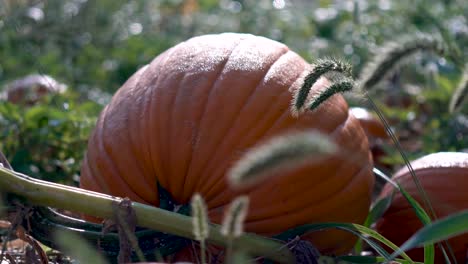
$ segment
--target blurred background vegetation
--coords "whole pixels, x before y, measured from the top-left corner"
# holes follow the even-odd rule
[[[398,41],[399,36],[423,31],[433,35],[442,35],[458,48],[457,61],[465,62],[468,54],[468,6],[464,0],[448,0],[438,1],[426,0],[404,1],[378,0],[323,0],[319,1],[295,0],[144,0],[133,1],[113,0],[0,0],[0,91],[4,91],[0,107],[0,146],[16,170],[37,177],[69,184],[76,184],[87,139],[100,111],[119,87],[140,67],[169,47],[196,35],[225,32],[245,32],[264,36],[282,42],[311,62],[316,58],[330,56],[344,58],[354,65],[354,72],[357,77],[364,64],[376,56],[377,48],[388,41]],[[468,147],[468,113],[466,105],[460,113],[450,114],[447,109],[451,95],[461,77],[461,68],[453,60],[429,54],[420,54],[386,80],[371,94],[388,119],[407,153],[413,158],[436,151],[460,151]],[[8,102],[6,91],[12,82],[31,74],[43,74],[51,76],[68,88],[65,92],[46,96],[34,103],[24,104]],[[388,143],[386,161],[397,166],[402,162],[392,145]],[[366,106],[364,101],[350,99],[350,104]]]

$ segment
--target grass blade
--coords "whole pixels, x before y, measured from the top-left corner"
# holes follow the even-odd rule
[[[358,236],[364,240],[378,252],[385,255],[385,250],[372,240],[370,238],[374,239],[384,244],[388,247],[395,251],[399,249],[395,244],[384,237],[374,230],[371,229],[362,225],[349,223],[340,223],[332,222],[330,223],[326,223],[308,224],[297,227],[287,231],[279,235],[275,236],[275,238],[283,240],[294,237],[299,236],[305,233],[327,229],[333,228],[343,230],[354,234]],[[401,253],[402,258],[410,262],[410,263],[414,263],[405,252]]]
[[[398,183],[394,181],[384,174],[380,172],[380,173],[374,173],[378,176],[381,177],[386,181],[393,185],[404,197],[409,203],[417,216],[424,225],[428,225],[432,222],[430,217],[419,203]],[[429,244],[424,246],[424,258],[426,264],[434,264],[434,255],[435,253],[433,244]],[[374,171],[375,172],[375,168]]]
[[[369,227],[379,219],[390,206],[393,196],[394,195],[391,195],[384,198],[378,200],[373,206],[370,212],[363,225],[367,227]]]
[[[468,232],[468,210],[464,210],[464,211],[457,213],[436,221],[424,227],[417,232],[401,246],[399,250],[392,254],[392,258],[398,255],[403,251],[406,251],[419,246],[431,244],[448,239],[454,236],[462,234]]]
[[[338,259],[345,261],[346,263],[367,264],[384,263],[388,260],[387,259],[377,256],[350,256],[346,255],[348,256],[339,256]],[[421,262],[410,262],[406,260],[398,258],[394,260],[401,264],[407,264],[411,263],[418,264],[425,264]]]
[[[366,227],[370,227],[376,220],[380,218],[390,205],[393,197],[393,195],[389,195],[391,196],[388,196],[378,200],[372,207],[363,225]],[[362,241],[360,238],[356,243],[355,247],[354,248],[355,252],[361,252],[362,250]]]

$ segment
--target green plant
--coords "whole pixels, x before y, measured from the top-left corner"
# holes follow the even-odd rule
[[[297,3],[287,1],[282,8],[272,5],[282,1],[214,1],[208,0],[194,1],[144,1],[132,2],[107,0],[97,1],[19,1],[3,0],[0,6],[0,58],[0,82],[2,83],[33,71],[39,71],[58,76],[79,93],[81,99],[92,98],[104,105],[108,100],[98,90],[113,92],[138,68],[164,49],[190,36],[222,31],[247,32],[261,34],[285,43],[306,58],[318,58],[340,54],[353,64],[353,75],[358,75],[366,63],[375,59],[379,53],[372,52],[376,46],[385,45],[389,39],[398,41],[402,28],[409,36],[421,31],[441,37],[452,54],[444,58],[428,52],[415,55],[410,65],[398,63],[399,68],[378,77],[386,76],[374,89],[366,91],[392,130],[400,149],[385,145],[386,155],[382,161],[388,171],[428,153],[442,151],[461,151],[467,144],[468,125],[466,114],[466,82],[460,81],[461,62],[467,53],[466,5],[457,0],[435,2],[420,0],[414,2],[354,1],[354,6],[330,4],[326,1]],[[77,174],[85,144],[62,146],[61,137],[74,138],[74,126],[61,126],[55,130],[38,124],[19,139],[9,133],[25,127],[21,118],[16,118],[23,109],[4,107],[1,147],[13,161],[16,169],[34,176],[72,184],[71,175]],[[44,114],[54,119],[57,115],[47,112],[48,100],[39,103]],[[87,115],[92,121],[100,110],[73,112]],[[349,74],[344,74],[349,78],[341,91],[349,91],[352,85]],[[42,156],[44,149],[50,148],[49,142],[53,142],[55,150]],[[61,120],[65,123],[76,116],[65,114]],[[358,94],[358,100],[350,103],[362,105],[362,94]],[[31,11],[43,12],[43,19],[33,15]],[[325,90],[324,97],[334,94],[333,90]],[[74,156],[74,162],[69,164],[63,160]],[[91,129],[77,129],[87,134]],[[76,103],[75,95],[68,103]],[[86,139],[80,136],[81,144]],[[26,144],[33,146],[29,150]],[[430,222],[428,214],[426,224]]]
[[[16,170],[38,178],[74,185],[78,180],[79,170],[89,133],[93,129],[96,119],[96,113],[100,111],[101,106],[92,102],[79,102],[76,94],[70,91],[63,94],[58,94],[47,96],[40,102],[30,107],[4,102],[0,103],[0,147],[6,154],[8,159]]]
[[[429,212],[434,211],[437,218],[442,218],[461,211],[467,208],[468,204],[464,191],[468,185],[466,181],[466,175],[468,175],[468,153],[445,152],[441,152],[428,155],[412,162],[411,165],[421,184],[421,186],[427,193],[431,208],[425,207],[424,209]],[[423,227],[423,223],[418,218],[405,198],[400,192],[396,192],[393,196],[392,201],[388,209],[377,222],[377,229],[379,233],[396,243],[396,244],[401,245],[419,229]],[[423,198],[414,182],[409,170],[406,167],[396,173],[392,180],[397,182],[415,199],[421,204],[425,203]],[[448,244],[455,255],[458,263],[463,263],[466,257],[466,242],[468,235],[464,235],[448,240]],[[389,196],[394,190],[393,185],[387,184],[381,193],[381,197]],[[414,259],[419,261],[423,261],[423,256],[422,251],[414,250],[411,253]],[[441,263],[445,260],[442,252],[438,251],[436,255],[436,263]],[[404,225],[400,224],[404,221]]]

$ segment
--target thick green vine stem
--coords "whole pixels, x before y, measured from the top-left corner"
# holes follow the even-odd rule
[[[117,258],[120,251],[119,236],[117,232],[102,233],[102,225],[90,223],[85,221],[79,221],[76,219],[66,219],[66,217],[48,208],[36,206],[31,209],[29,218],[24,219],[23,226],[27,227],[31,236],[45,245],[51,248],[60,249],[61,245],[56,242],[51,234],[56,232],[65,233],[76,233],[98,249],[111,263],[117,263]],[[190,244],[189,240],[184,238],[148,229],[138,228],[135,232],[139,247],[145,256],[146,260],[153,261],[157,259],[156,252],[163,256],[167,256],[172,254],[184,247]],[[134,262],[139,259],[135,253],[130,257]]]
[[[45,181],[32,178],[28,176],[0,167],[0,191],[10,195],[14,195],[27,202],[33,205],[46,206],[68,210],[107,219],[112,218],[113,214],[113,203],[120,202],[121,198]],[[132,202],[132,206],[137,216],[137,226],[151,229],[189,239],[194,239],[192,228],[192,221],[191,217],[148,205]],[[283,243],[253,234],[244,234],[237,238],[238,245],[254,256],[262,256],[281,263],[290,263],[294,262],[294,257],[287,247],[284,247]],[[207,242],[217,245],[226,246],[226,238],[220,233],[220,225],[210,224]]]
[[[294,107],[293,112],[298,112],[302,109],[306,102],[311,88],[322,75],[332,72],[339,73],[343,76],[348,78],[352,78],[352,69],[351,65],[343,61],[333,58],[328,59],[319,59],[313,64],[313,68],[311,72],[305,77],[302,85],[295,96],[293,105]]]

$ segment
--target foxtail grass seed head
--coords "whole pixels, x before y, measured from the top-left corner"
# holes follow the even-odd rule
[[[227,211],[224,216],[222,225],[221,230],[221,234],[227,237],[235,238],[240,237],[243,233],[243,228],[244,222],[248,212],[249,200],[248,196],[239,196],[234,199],[231,203]]]
[[[347,92],[352,90],[354,86],[354,83],[352,79],[346,78],[331,85],[324,89],[319,93],[313,96],[313,97],[310,101],[308,107],[310,110],[314,110],[330,97],[338,93],[342,93]]]
[[[447,52],[447,48],[443,40],[439,39],[439,38],[424,34],[418,34],[414,36],[409,36],[399,37],[401,40],[397,42],[390,42],[384,45],[377,53],[374,60],[366,64],[358,81],[360,90],[367,90],[375,86],[392,72],[399,66],[408,61],[409,58],[417,52],[422,51],[431,51],[442,56]]]
[[[284,169],[286,170],[295,167],[313,159],[318,160],[325,158],[336,152],[337,147],[333,141],[326,135],[314,130],[310,131],[291,133],[276,137],[261,145],[248,151],[228,172],[228,178],[229,182],[232,187],[245,187],[253,185],[268,177],[272,172]]]
[[[192,220],[193,228],[193,233],[196,240],[201,241],[207,239],[209,234],[209,232],[207,210],[206,204],[200,194],[196,193],[192,198],[191,203]]]
[[[352,77],[352,69],[351,65],[343,61],[333,58],[327,59],[320,59],[315,62],[312,70],[304,79],[304,83],[295,95],[293,106],[293,112],[298,112],[303,106],[305,104],[311,88],[320,77],[325,74],[329,72],[338,72],[347,77]]]
[[[466,64],[464,70],[463,75],[458,86],[452,96],[449,106],[449,113],[453,113],[460,110],[463,103],[463,102],[467,101],[468,95],[468,64]]]

